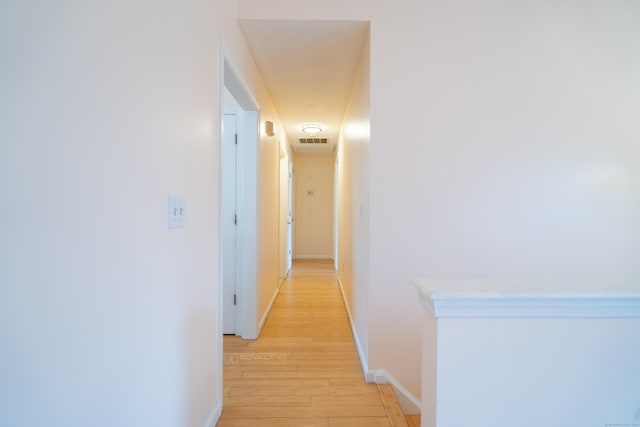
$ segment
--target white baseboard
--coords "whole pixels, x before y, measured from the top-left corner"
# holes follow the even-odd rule
[[[222,414],[222,401],[223,400],[219,399],[216,404],[214,408],[212,410],[204,426],[205,427],[215,427],[216,424],[219,420]]]
[[[405,414],[421,414],[421,402],[411,393],[395,378],[383,369],[368,370],[368,363],[360,343],[358,335],[349,307],[345,292],[340,277],[338,277],[338,282],[345,307],[348,317],[358,354],[366,381],[370,383],[383,384],[390,383],[397,392],[398,401]]]
[[[333,257],[334,258],[332,254],[327,254],[329,255],[297,255],[293,258],[295,259],[300,260],[333,260]]]
[[[262,329],[266,321],[274,303],[279,293],[280,287],[280,285],[278,285],[260,321],[258,327],[257,336],[259,336]]]
[[[405,414],[421,414],[421,402],[411,393],[395,378],[382,368],[366,372],[366,381],[378,384],[391,384],[397,392],[398,401]]]
[[[385,384],[389,382],[386,378],[385,371],[381,369],[379,369],[375,370],[367,371],[365,377],[367,382],[370,383],[381,384]]]
[[[347,312],[348,317],[352,333],[363,372],[365,379],[368,371],[368,363],[365,356],[364,352],[360,343],[359,337],[350,311],[349,306],[343,286],[340,277],[338,277],[338,282],[346,312]],[[370,382],[368,379],[365,381]]]

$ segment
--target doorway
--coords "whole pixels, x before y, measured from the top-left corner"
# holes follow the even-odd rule
[[[221,271],[220,306],[223,329],[223,334],[234,334],[246,339],[253,339],[257,337],[256,293],[257,289],[257,161],[259,126],[259,110],[257,104],[240,75],[236,72],[228,55],[224,54],[223,63],[223,90],[221,94],[222,118],[222,129],[220,153],[221,164],[220,171],[220,219],[219,228],[221,237],[220,258]]]
[[[293,252],[292,243],[292,225],[293,219],[292,198],[292,162],[288,153],[281,148],[280,154],[279,175],[279,266],[278,273],[280,285],[287,276],[292,266],[292,256]]]

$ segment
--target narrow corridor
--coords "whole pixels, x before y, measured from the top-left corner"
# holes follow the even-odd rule
[[[224,336],[224,405],[219,427],[238,426],[364,426],[368,427],[406,425],[403,416],[401,421],[393,407],[385,404],[388,400],[375,384],[367,384],[364,380],[332,261],[306,261],[294,263],[291,273],[283,284],[259,339],[254,341],[246,341],[234,336]],[[419,425],[419,417],[411,417],[409,425]]]

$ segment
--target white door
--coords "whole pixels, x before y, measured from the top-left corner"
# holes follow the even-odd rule
[[[287,272],[291,269],[292,265],[293,239],[293,229],[292,225],[293,221],[293,217],[292,213],[293,207],[293,168],[291,160],[287,158],[288,164],[288,210],[287,233]]]
[[[279,166],[279,251],[279,280],[282,281],[287,275],[289,269],[288,264],[288,237],[289,207],[288,202],[289,198],[288,191],[288,156],[282,151]]]
[[[334,230],[334,268],[337,272],[339,268],[339,238],[339,182],[339,162],[337,157],[334,164],[334,224],[333,222]]]
[[[223,334],[235,334],[237,318],[236,292],[237,278],[237,244],[236,240],[237,220],[237,116],[233,114],[224,114],[222,148],[222,160],[221,164],[222,170],[222,240],[222,247],[223,297]]]

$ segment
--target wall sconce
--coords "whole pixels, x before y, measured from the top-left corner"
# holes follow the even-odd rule
[[[268,137],[272,137],[275,135],[274,130],[274,126],[273,122],[269,121],[265,121],[264,125],[264,129],[265,133]]]

